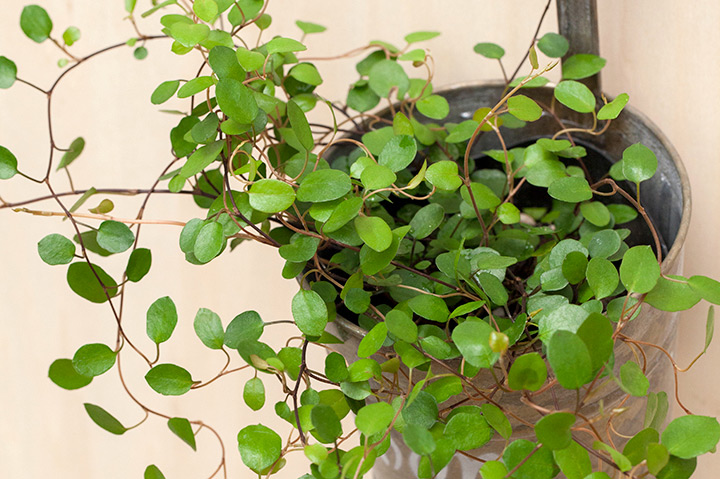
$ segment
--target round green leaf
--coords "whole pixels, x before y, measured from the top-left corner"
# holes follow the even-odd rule
[[[366,436],[370,436],[387,430],[395,415],[395,411],[389,403],[382,402],[365,405],[358,412],[355,419],[355,423],[358,429]]]
[[[452,339],[456,346],[468,363],[478,368],[490,368],[497,360],[501,356],[497,353],[492,351],[489,342],[490,335],[494,330],[490,325],[480,320],[467,320],[455,328],[452,333]]]
[[[6,89],[11,87],[15,83],[17,75],[17,68],[14,62],[4,56],[0,56],[0,89]]]
[[[633,436],[627,443],[623,449],[623,455],[626,456],[633,466],[635,466],[647,458],[648,454],[648,448],[649,444],[657,444],[660,440],[659,432],[651,428],[647,428],[642,430]]]
[[[37,5],[29,5],[24,8],[21,14],[20,23],[21,28],[25,35],[35,42],[40,43],[48,39],[53,28],[53,24],[47,12],[41,7]]]
[[[147,382],[153,390],[163,395],[181,395],[187,393],[191,388],[194,383],[190,374],[188,371],[174,364],[160,364],[152,368],[145,376]]]
[[[437,322],[443,323],[447,321],[450,312],[445,301],[441,298],[427,294],[420,294],[415,296],[408,301],[408,305],[414,313],[426,319]]]
[[[163,103],[170,99],[178,90],[180,83],[177,79],[173,81],[167,81],[160,84],[153,92],[151,96],[151,104],[158,105]]]
[[[315,237],[307,236],[300,234],[294,234],[289,244],[281,246],[278,251],[282,258],[288,261],[299,263],[305,262],[311,259],[315,254],[321,239]]]
[[[148,51],[146,47],[141,46],[141,47],[136,48],[133,53],[134,57],[138,60],[142,60],[146,58],[147,57],[149,52]]]
[[[191,49],[204,40],[210,35],[211,28],[204,24],[177,22],[171,25],[170,30],[170,36],[183,46]]]
[[[68,166],[80,156],[84,149],[85,145],[85,140],[81,137],[77,137],[71,144],[68,150],[63,155],[59,164],[57,168],[58,170]]]
[[[204,308],[200,308],[196,314],[193,325],[196,333],[206,347],[213,349],[222,349],[224,341],[224,332],[220,317],[211,310]]]
[[[243,398],[246,404],[254,411],[260,410],[265,405],[265,388],[261,379],[257,377],[249,379],[245,384],[243,392]]]
[[[264,330],[264,323],[258,313],[254,311],[246,311],[235,317],[227,326],[224,338],[225,345],[231,348],[236,349],[241,346],[244,342],[250,342],[257,341],[261,336]]]
[[[508,470],[502,462],[498,461],[488,461],[481,465],[479,472],[481,479],[503,479],[508,475]]]
[[[135,237],[129,227],[123,223],[111,220],[107,220],[102,222],[98,230],[97,237],[97,241],[100,246],[111,253],[120,253],[125,251],[133,245]]]
[[[326,27],[315,23],[302,21],[299,20],[295,22],[298,27],[306,34],[319,33],[326,31]]]
[[[637,143],[625,149],[623,153],[622,166],[623,175],[630,181],[637,183],[650,179],[655,174],[658,165],[656,155],[648,148],[640,143]]]
[[[221,78],[216,87],[216,97],[221,110],[230,118],[240,124],[248,124],[252,123],[258,113],[259,108],[255,99],[250,90],[239,81],[231,78]]]
[[[111,348],[103,344],[87,344],[78,349],[72,360],[72,365],[79,374],[90,377],[98,376],[109,370],[115,364],[116,354]]]
[[[213,21],[218,14],[219,10],[218,5],[215,0],[195,0],[193,4],[193,10],[198,17],[199,18],[204,21],[210,23]]]
[[[708,277],[700,275],[689,277],[688,283],[694,292],[700,295],[704,299],[709,302],[717,305],[720,304],[720,282]]]
[[[361,180],[363,184],[367,189],[374,190],[389,187],[397,180],[397,177],[393,171],[386,166],[373,163],[364,168],[361,174]]]
[[[514,390],[522,390],[537,391],[543,386],[547,378],[547,370],[546,363],[538,353],[533,352],[525,354],[516,358],[512,365],[508,374],[508,386]]]
[[[426,116],[426,117],[438,120],[444,119],[449,113],[449,105],[446,99],[439,95],[429,95],[417,101],[416,106],[419,112]]]
[[[620,278],[623,284],[629,292],[641,293],[646,293],[655,287],[660,277],[660,268],[657,259],[650,246],[634,246],[625,253],[622,260],[620,268]]]
[[[92,420],[94,422],[103,429],[115,435],[121,435],[127,431],[127,430],[116,418],[100,407],[89,403],[85,403],[84,408]]]
[[[594,111],[596,102],[595,97],[588,87],[581,83],[571,80],[561,81],[555,88],[554,93],[555,98],[562,104],[575,111],[582,113],[589,113]]]
[[[438,189],[446,191],[454,191],[462,185],[462,181],[458,173],[458,165],[453,161],[443,160],[429,166],[425,175],[425,179]]]
[[[501,435],[506,440],[510,438],[512,434],[512,427],[510,422],[504,412],[499,407],[489,403],[485,403],[480,406],[483,416],[491,427]],[[457,383],[460,383],[459,379]]]
[[[68,284],[73,291],[80,296],[94,303],[102,303],[108,300],[108,296],[113,298],[117,293],[117,283],[101,268],[93,263],[92,268],[87,262],[76,262],[69,266],[67,274],[67,280]]]
[[[311,85],[316,86],[321,85],[323,81],[316,67],[310,63],[299,63],[290,70],[289,75],[299,81]]]
[[[504,224],[515,224],[521,221],[520,211],[514,204],[510,203],[503,203],[497,208],[496,212],[500,221]]]
[[[126,275],[129,281],[136,282],[140,281],[150,270],[152,262],[152,257],[151,250],[144,248],[137,248],[131,253],[126,270]]]
[[[588,284],[597,299],[602,299],[611,295],[617,288],[619,277],[616,269],[613,263],[604,258],[592,258],[588,264],[586,273]]]
[[[64,32],[62,36],[63,40],[67,46],[71,46],[81,38],[81,31],[76,27],[72,26],[67,28]]]
[[[357,216],[363,204],[362,198],[356,197],[352,197],[343,201],[335,208],[325,224],[324,225],[322,231],[326,233],[331,233],[340,229]]]
[[[381,252],[389,248],[392,244],[393,236],[391,229],[382,218],[374,216],[359,216],[354,219],[355,229],[362,240],[367,246],[378,252]]]
[[[432,203],[419,209],[409,223],[411,227],[410,231],[410,235],[417,239],[421,239],[425,238],[438,228],[445,218],[445,210],[440,204]]]
[[[222,250],[225,240],[223,227],[221,223],[217,222],[210,222],[202,227],[198,233],[194,245],[193,252],[198,261],[202,263],[207,263],[216,257]]]
[[[615,254],[621,248],[622,240],[616,230],[606,229],[593,234],[588,244],[589,255],[594,258],[607,258]]]
[[[313,407],[311,411],[311,422],[315,429],[316,436],[320,442],[327,443],[333,443],[342,433],[342,426],[338,417],[333,408],[329,405],[321,403]]]
[[[520,479],[550,479],[554,477],[556,471],[551,449],[543,447],[531,455],[536,445],[528,440],[519,439],[511,443],[505,450],[502,457],[506,467],[509,471],[515,471],[512,477]]]
[[[262,425],[253,425],[243,428],[238,435],[238,447],[243,463],[252,470],[258,473],[268,468],[272,465],[280,458],[282,447],[282,440],[279,435],[267,427]]]
[[[287,103],[287,113],[292,129],[301,145],[306,150],[310,150],[314,147],[314,142],[311,130],[305,114],[295,101],[289,100]]]
[[[472,207],[475,205],[479,210],[494,208],[502,202],[493,191],[487,186],[484,184],[474,182],[470,184],[470,189],[472,192],[472,198],[469,193],[468,188],[464,187],[461,190],[461,196],[466,203]]]
[[[411,136],[405,135],[398,135],[391,138],[384,146],[378,158],[378,164],[385,166],[395,172],[402,170],[409,166],[415,158],[417,151],[417,145],[415,141]]]
[[[595,226],[602,227],[606,226],[610,222],[611,216],[609,209],[602,203],[595,201],[582,203],[580,206],[580,210],[584,218]]]
[[[521,120],[530,122],[538,120],[542,114],[542,108],[535,103],[535,101],[528,97],[523,95],[516,95],[511,97],[507,100],[507,104],[509,113]]]
[[[285,210],[293,204],[296,195],[294,189],[288,184],[278,180],[272,179],[264,179],[256,182],[252,185],[249,191],[249,202],[252,208],[265,213],[277,213]]]
[[[537,44],[538,49],[547,56],[551,58],[561,58],[566,54],[569,48],[569,43],[563,36],[556,33],[548,32],[541,37]]]
[[[382,322],[375,325],[362,339],[358,347],[358,357],[362,358],[366,358],[377,352],[383,344],[387,336],[388,329],[386,323]]]
[[[12,178],[18,172],[17,167],[17,160],[15,156],[6,148],[0,146],[0,179],[4,180]]]
[[[539,420],[535,426],[535,433],[540,443],[552,450],[559,450],[564,449],[570,445],[572,441],[571,428],[575,422],[575,415],[568,413],[559,412],[546,415]]]
[[[297,192],[297,200],[305,202],[320,202],[331,201],[342,197],[348,193],[352,188],[351,178],[345,172],[334,169],[323,169],[314,171],[310,173],[301,181],[300,186]]]
[[[629,100],[629,95],[625,93],[622,93],[609,103],[603,106],[598,112],[597,116],[599,120],[609,120],[616,119],[622,111]]]
[[[586,345],[591,357],[592,369],[596,371],[607,362],[613,352],[614,342],[613,337],[614,329],[608,318],[597,312],[594,312],[589,315],[578,329],[576,334]]]
[[[464,409],[461,412],[453,415],[445,426],[443,434],[453,445],[457,450],[469,450],[481,447],[489,442],[494,433],[483,416],[480,409],[476,407]]]
[[[322,335],[328,320],[328,314],[327,307],[321,296],[317,292],[310,290],[301,290],[292,298],[291,308],[294,319],[299,329],[307,336],[318,336]]]
[[[166,296],[158,299],[149,307],[146,316],[146,331],[149,338],[157,344],[167,341],[171,336],[178,321],[178,317],[176,307],[171,298]]]
[[[553,451],[553,456],[558,466],[567,479],[585,479],[592,471],[592,465],[588,451],[573,440],[567,448]]]
[[[81,388],[87,385],[92,381],[92,377],[80,374],[73,366],[72,360],[68,359],[58,359],[53,362],[49,368],[48,375],[52,382],[62,388],[69,390],[73,390]]]
[[[44,262],[50,265],[68,264],[73,261],[76,250],[75,244],[67,238],[59,234],[51,234],[44,237],[37,245],[39,255]]]
[[[684,459],[690,459],[714,450],[720,438],[720,426],[716,418],[703,416],[691,415],[687,415],[676,418],[667,426],[662,435],[661,442],[667,449],[671,455]]]
[[[645,301],[652,306],[663,311],[673,312],[686,310],[691,308],[700,301],[701,296],[694,291],[684,278],[680,276],[671,275],[667,278],[661,277],[653,289],[646,296]]]
[[[418,337],[418,328],[416,324],[412,319],[410,315],[400,310],[396,309],[390,311],[386,314],[385,321],[388,331],[394,336],[409,343],[414,343]]]
[[[562,265],[562,273],[566,280],[571,284],[579,284],[586,276],[586,271],[588,263],[587,257],[582,253],[578,251],[572,251],[564,258]]]
[[[428,430],[417,424],[408,424],[403,431],[403,439],[407,446],[415,453],[423,456],[431,454],[436,448],[436,444],[432,435]]]
[[[553,333],[547,345],[547,353],[548,361],[553,370],[558,381],[565,389],[578,389],[592,379],[592,363],[590,354],[584,342],[575,334],[571,332],[563,330],[558,330]]]
[[[482,42],[484,43],[479,43],[474,46],[474,52],[483,56],[487,58],[494,59],[500,59],[504,56],[505,50],[497,44],[488,42]]]
[[[300,42],[296,40],[288,38],[282,37],[275,37],[266,44],[266,48],[269,54],[276,53],[287,53],[291,52],[304,51],[308,49]]]
[[[591,199],[593,195],[592,191],[586,179],[581,177],[564,177],[556,180],[551,183],[548,189],[549,195],[558,200],[571,203],[577,203]]]
[[[606,63],[606,60],[598,56],[591,54],[577,54],[565,59],[562,63],[562,77],[566,80],[576,80],[586,78],[596,74],[602,70]]]
[[[410,83],[409,79],[402,67],[396,61],[385,59],[379,61],[373,65],[369,72],[369,86],[372,91],[380,97],[388,97],[392,89],[396,87],[399,93],[405,92],[409,89]]]

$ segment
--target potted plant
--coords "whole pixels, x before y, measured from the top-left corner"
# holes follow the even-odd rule
[[[255,0],[167,0],[139,14],[135,0],[125,1],[129,17],[158,15],[163,35],[141,34],[129,42],[139,60],[147,55],[144,42],[171,37],[173,54],[203,53],[203,66],[188,80],[169,79],[156,87],[149,101],[159,106],[174,96],[188,99],[188,108],[170,134],[173,156],[145,198],[160,190],[192,196],[201,212],[183,224],[178,244],[188,262],[199,265],[242,254],[242,242],[255,241],[277,249],[286,263],[282,276],[299,280],[300,288],[292,300],[292,314],[299,336],[277,351],[263,342],[264,331],[281,322],[246,310],[225,325],[211,309],[200,308],[192,324],[203,345],[226,353],[227,363],[214,377],[201,381],[192,376],[192,365],[164,362],[161,345],[171,338],[179,317],[172,299],[163,295],[147,307],[146,330],[157,351],[151,355],[123,330],[121,304],[127,282],[139,282],[151,271],[152,251],[139,245],[137,232],[144,223],[144,203],[136,219],[114,218],[108,194],[133,192],[100,189],[57,191],[54,170],[70,172],[85,143],[80,138],[66,148],[53,140],[45,177],[31,178],[10,149],[0,146],[0,179],[19,177],[45,184],[56,210],[33,210],[34,199],[0,202],[0,208],[44,216],[65,216],[76,231],[73,239],[53,232],[38,242],[38,254],[47,264],[66,268],[68,288],[89,302],[107,303],[118,325],[116,345],[88,344],[50,366],[49,379],[65,389],[78,389],[114,367],[120,355],[137,355],[148,363],[146,384],[161,395],[180,396],[221,379],[242,378],[246,406],[268,413],[265,388],[278,387],[286,398],[274,405],[274,413],[289,424],[282,432],[260,424],[241,428],[236,441],[245,466],[264,478],[282,470],[288,454],[302,451],[310,462],[307,478],[361,477],[372,469],[391,477],[480,476],[485,479],[647,477],[678,479],[691,477],[697,456],[715,450],[720,430],[715,418],[689,414],[667,423],[668,394],[679,369],[670,355],[675,311],[689,309],[702,299],[720,305],[720,283],[704,276],[680,277],[677,259],[687,225],[688,191],[683,169],[665,138],[638,114],[626,109],[627,94],[609,101],[596,95],[596,76],[606,63],[588,47],[569,55],[567,38],[552,33],[534,41],[518,71],[500,83],[433,91],[431,56],[416,44],[438,35],[433,32],[410,33],[403,48],[377,41],[357,51],[359,80],[350,86],[344,105],[320,96],[321,68],[302,58],[306,47],[290,35],[252,41],[271,23],[264,2]],[[76,57],[68,50],[80,35],[69,27],[59,41],[47,11],[33,4],[23,10],[19,25],[34,42],[54,41],[68,56],[58,80],[96,56]],[[123,385],[146,417],[167,421],[170,430],[195,449],[197,429],[211,426],[154,410],[139,400]],[[0,88],[24,83],[53,100],[53,92],[30,83],[7,57],[0,57]],[[109,433],[124,434],[129,428],[99,405],[84,404],[90,418]],[[306,361],[311,348],[328,351],[323,370],[313,370]],[[498,60],[505,53],[497,44],[479,43],[474,52]],[[102,266],[110,255],[124,255],[121,271]],[[322,32],[320,24],[297,22],[304,35]],[[562,68],[562,81],[548,87],[545,73]],[[561,19],[584,20],[569,10],[560,2]],[[712,338],[713,310],[709,308],[706,347]],[[145,472],[145,478],[164,477],[153,464]],[[224,456],[215,473],[226,472]]]

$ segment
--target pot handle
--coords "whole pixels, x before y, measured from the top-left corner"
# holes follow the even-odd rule
[[[564,59],[577,53],[585,53],[599,55],[599,41],[597,7],[597,0],[556,0],[559,31],[569,42],[570,48]],[[581,81],[590,88],[597,97],[601,95],[600,73]]]

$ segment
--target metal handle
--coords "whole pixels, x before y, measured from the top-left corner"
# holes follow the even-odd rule
[[[565,58],[578,53],[586,53],[599,55],[599,40],[597,6],[597,0],[556,0],[557,8],[559,32],[569,41],[570,48]],[[591,89],[597,97],[601,94],[600,74],[597,74],[581,81]]]

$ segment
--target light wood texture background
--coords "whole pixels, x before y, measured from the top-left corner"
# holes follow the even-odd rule
[[[0,476],[10,478],[139,478],[147,464],[156,463],[169,478],[208,478],[221,456],[217,441],[206,431],[199,433],[197,454],[171,434],[162,420],[154,419],[118,438],[93,425],[82,408],[84,402],[100,404],[129,426],[143,416],[122,391],[115,371],[97,378],[91,386],[70,393],[47,380],[47,368],[55,358],[70,357],[79,346],[92,341],[113,344],[115,327],[107,305],[92,305],[72,295],[64,282],[65,268],[45,266],[36,254],[35,243],[50,232],[70,232],[68,223],[0,210],[0,404],[3,413],[0,422]],[[600,0],[601,55],[608,59],[603,88],[610,94],[630,93],[631,104],[651,117],[672,140],[685,161],[693,188],[694,212],[685,258],[686,274],[718,274],[720,257],[717,253],[720,152],[720,62],[716,53],[720,38],[720,3],[713,0],[678,2],[674,0]],[[186,78],[198,66],[198,56],[177,57],[169,53],[168,40],[149,43],[150,58],[138,63],[127,47],[103,56],[72,73],[56,94],[54,116],[58,142],[64,146],[79,134],[86,138],[88,147],[73,169],[76,187],[148,187],[170,158],[167,133],[176,118],[161,113],[148,101],[154,86],[169,78]],[[416,30],[439,30],[442,36],[428,43],[437,63],[435,86],[499,77],[497,64],[471,53],[474,43],[491,40],[506,47],[508,68],[524,54],[545,0],[435,0],[296,1],[272,0],[269,12],[275,18],[269,34],[299,35],[294,19],[310,20],[330,26],[328,32],[306,39],[313,56],[339,54],[378,38],[401,44],[403,35]],[[179,228],[171,226],[144,227],[140,244],[153,248],[155,267],[143,283],[130,285],[125,306],[126,330],[142,349],[152,355],[152,345],[144,335],[146,307],[159,296],[170,295],[176,301],[181,318],[175,337],[163,347],[164,360],[191,365],[194,378],[209,378],[223,365],[222,354],[208,350],[193,336],[192,319],[198,307],[212,308],[227,322],[242,310],[255,309],[267,320],[290,318],[289,302],[298,286],[279,277],[282,261],[274,250],[248,244],[203,268],[186,264],[175,244]],[[131,390],[150,405],[171,414],[204,420],[218,428],[226,442],[230,477],[250,477],[238,455],[234,436],[245,425],[261,422],[279,426],[271,405],[282,397],[278,387],[267,380],[272,393],[262,414],[253,414],[240,400],[246,373],[231,376],[180,399],[161,399],[145,385],[143,364],[128,354],[124,368]],[[21,84],[0,93],[0,143],[15,152],[23,170],[38,177],[43,174],[48,146],[43,97]],[[120,0],[41,0],[55,21],[55,37],[71,24],[80,27],[84,36],[72,50],[79,55],[133,36]],[[16,61],[21,77],[47,87],[57,70],[58,51],[48,42],[39,46],[23,36],[17,24],[23,2],[4,0],[0,24],[0,53]],[[718,373],[720,349],[716,343],[694,369],[681,377],[683,401],[696,413],[720,416]],[[684,365],[703,345],[705,305],[682,316],[678,348],[679,364]],[[320,65],[326,83],[318,90],[328,98],[344,98],[348,83],[357,77],[351,62]],[[146,217],[187,220],[200,214],[189,199],[156,197],[152,199]],[[8,202],[46,192],[17,180],[0,183],[0,194]],[[718,456],[702,458],[696,478],[714,479],[720,467]],[[303,469],[304,459],[298,453],[279,477],[296,479]],[[138,198],[118,199],[117,216],[134,216]],[[281,346],[289,330],[267,329],[266,338],[275,346]],[[555,30],[554,5],[542,31]],[[109,261],[106,269],[117,274],[123,269],[122,261]],[[157,18],[141,22],[144,31],[152,31]],[[66,183],[58,176],[57,189],[66,189]],[[322,361],[322,354],[315,350],[312,361]]]

